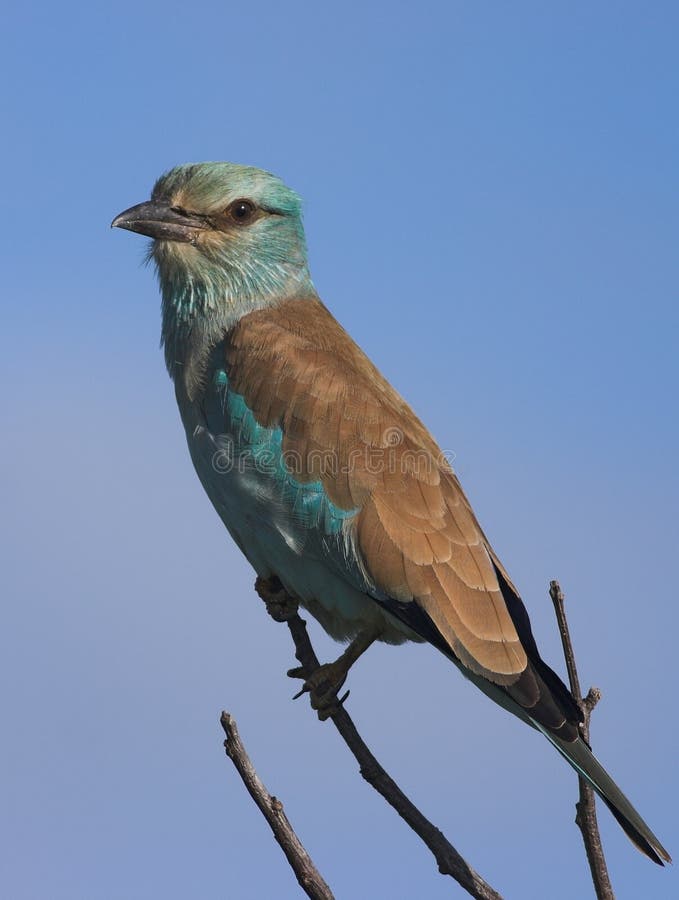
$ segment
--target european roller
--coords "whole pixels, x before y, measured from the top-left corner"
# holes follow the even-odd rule
[[[488,697],[542,733],[598,793],[636,846],[655,862],[670,861],[668,853],[592,753],[578,731],[583,716],[568,688],[540,656],[522,599],[481,528],[453,470],[424,425],[321,302],[310,278],[299,197],[276,177],[259,169],[223,162],[180,165],[158,179],[150,199],[123,212],[111,224],[153,238],[149,253],[157,269],[162,297],[162,342],[193,464],[204,489],[232,537],[260,577],[278,582],[336,639],[349,644],[345,652],[308,685],[317,708],[343,683],[350,665],[374,642],[427,641],[440,651]]]

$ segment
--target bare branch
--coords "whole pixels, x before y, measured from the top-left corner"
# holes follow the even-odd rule
[[[579,800],[576,805],[576,823],[581,832],[595,890],[598,900],[614,900],[614,894],[609,876],[597,822],[594,791],[585,779],[578,775],[579,785]],[[600,691],[596,688],[591,688],[585,698],[582,697],[573,648],[565,612],[565,598],[558,581],[551,581],[549,591],[554,607],[566,662],[571,692],[582,710],[584,720],[580,729],[583,739],[589,743],[589,728],[592,711],[601,697]]]
[[[337,705],[330,714],[331,720],[357,761],[362,776],[395,810],[421,839],[434,855],[440,873],[452,877],[473,897],[483,900],[502,900],[501,895],[490,886],[479,874],[475,872],[441,832],[417,809],[375,758],[359,734],[351,718],[338,700]],[[287,622],[296,650],[295,654],[307,679],[320,665],[307,633],[306,624],[299,615],[296,601],[286,594],[280,584],[257,578],[256,590],[265,602],[269,613],[276,621]]]
[[[241,740],[235,721],[229,713],[222,712],[220,721],[226,735],[224,743],[226,754],[232,761],[246,788],[267,821],[277,841],[284,853],[301,887],[312,900],[334,900],[334,896],[298,838],[284,812],[282,802],[269,794],[254,767]]]

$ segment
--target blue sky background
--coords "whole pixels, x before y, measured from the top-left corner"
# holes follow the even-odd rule
[[[363,783],[332,726],[319,724],[284,673],[294,661],[287,631],[269,620],[252,590],[252,571],[231,544],[192,471],[159,346],[159,299],[151,270],[140,267],[145,241],[107,228],[115,213],[146,198],[157,175],[178,162],[227,159],[272,169],[304,195],[312,272],[323,299],[456,457],[456,466],[479,517],[527,602],[544,656],[564,671],[546,584],[557,576],[564,586],[583,681],[605,692],[593,724],[593,746],[669,848],[679,854],[677,682],[677,389],[679,188],[678,9],[674,3],[224,3],[11,4],[3,14],[1,247],[4,251],[0,369],[3,383],[0,674],[3,690],[0,754],[0,895],[11,899],[298,897],[292,873],[222,752],[218,712],[232,710],[260,774],[278,797],[338,897],[441,898],[459,894],[403,823]],[[379,758],[470,862],[509,898],[571,898],[589,896],[587,867],[573,819],[577,779],[544,740],[491,704],[430,648],[373,648],[352,673],[350,711]],[[646,862],[603,809],[599,815],[613,881],[621,900],[677,896],[677,875]],[[328,660],[339,650],[313,626],[318,652]]]

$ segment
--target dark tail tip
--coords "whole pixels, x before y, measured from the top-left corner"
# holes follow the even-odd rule
[[[628,837],[637,848],[653,862],[661,866],[672,862],[671,857],[637,811],[593,754],[587,744],[581,739],[571,742],[564,741],[542,727],[538,727],[580,775],[586,779],[605,803]]]
[[[626,818],[624,814],[617,809],[614,804],[602,796],[602,798],[620,825],[634,845],[651,860],[658,865],[663,866],[667,863],[672,863],[671,856],[659,842],[652,843]]]

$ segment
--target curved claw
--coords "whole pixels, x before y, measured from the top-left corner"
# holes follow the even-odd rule
[[[319,720],[324,721],[330,718],[342,708],[350,694],[350,690],[348,690],[339,698],[336,696],[325,699],[320,707],[314,707],[312,700],[312,707],[316,709]]]
[[[346,678],[346,671],[335,663],[331,663],[320,666],[307,677],[300,691],[292,699],[297,699],[306,693],[310,694],[311,707],[318,712],[320,720],[325,720],[343,704],[350,692],[346,691],[340,701],[337,696],[337,692],[342,686]],[[306,677],[302,666],[288,671],[289,677]]]

